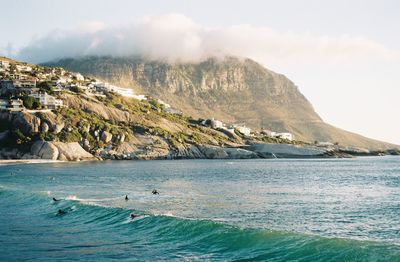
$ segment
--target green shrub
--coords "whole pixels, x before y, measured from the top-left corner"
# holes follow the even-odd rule
[[[45,92],[51,95],[55,94],[54,93],[54,89],[51,83],[46,81],[42,82],[41,82],[37,84],[37,86],[40,90],[41,92]]]
[[[31,138],[24,135],[21,131],[22,130],[17,129],[13,129],[11,133],[11,136],[17,145],[21,145],[27,143],[31,141]]]

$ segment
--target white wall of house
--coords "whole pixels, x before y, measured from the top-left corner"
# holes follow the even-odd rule
[[[248,136],[251,134],[251,129],[245,126],[235,126],[235,129],[242,134]]]
[[[275,137],[280,137],[278,138],[285,139],[291,141],[293,140],[293,134],[286,132],[282,133],[277,133],[276,132]]]

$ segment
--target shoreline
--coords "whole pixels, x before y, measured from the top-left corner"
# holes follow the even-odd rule
[[[53,163],[61,163],[72,162],[70,161],[55,160],[45,159],[0,159],[0,167],[1,165],[20,164],[36,164]]]
[[[282,159],[282,160],[286,159],[299,160],[308,160],[313,159],[317,160],[324,159],[352,159],[362,157],[360,158],[367,157],[375,157],[396,156],[394,155],[358,155],[351,158],[345,157],[291,157],[269,158],[249,158],[245,159],[235,158],[212,158],[214,159],[206,158],[163,158],[156,158],[124,159],[105,159],[91,160],[69,161],[58,160],[42,159],[0,159],[0,166],[4,165],[23,164],[40,164],[63,163],[67,163],[88,162],[93,161],[97,162],[120,161],[150,161],[154,160],[158,161],[160,160],[164,161],[185,160],[252,160],[256,159],[273,160]]]

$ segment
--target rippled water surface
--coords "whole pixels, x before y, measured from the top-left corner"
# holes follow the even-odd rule
[[[78,163],[17,165],[0,165],[0,260],[7,261],[28,259],[41,260],[86,260],[99,261],[113,259],[134,261],[183,260],[338,261],[400,261],[400,157],[367,157],[347,160],[215,160],[90,162]],[[157,196],[150,193],[155,188],[161,193]],[[66,211],[65,215],[56,215],[59,209]],[[129,218],[131,212],[139,216],[134,219]],[[53,197],[62,201],[52,202]],[[123,200],[127,193],[129,201]]]

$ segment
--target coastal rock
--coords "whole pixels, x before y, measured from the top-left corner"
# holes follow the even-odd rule
[[[240,148],[224,148],[225,152],[229,155],[229,158],[234,159],[247,159],[258,158],[258,155],[254,152]]]
[[[223,148],[215,146],[199,146],[200,151],[203,153],[206,158],[211,159],[224,159],[229,158],[229,156],[228,154]]]
[[[202,153],[196,145],[186,145],[180,147],[176,150],[171,151],[170,154],[170,158],[173,159],[198,159],[205,158],[204,154]]]
[[[327,151],[325,149],[316,147],[308,146],[298,146],[286,144],[255,144],[245,148],[256,153],[263,158],[298,158],[305,157],[303,158],[310,157],[321,157],[325,155]]]
[[[59,156],[58,159],[61,160],[75,161],[86,160],[91,160],[95,159],[93,155],[86,151],[76,142],[68,143],[56,142],[52,142],[59,152]]]
[[[57,147],[52,144],[51,142],[43,141],[38,141],[34,143],[31,148],[31,155],[33,155],[37,156],[42,159],[46,159],[57,160],[59,155],[59,151]]]
[[[363,148],[358,147],[344,146],[338,146],[337,149],[339,152],[346,153],[352,155],[367,155],[371,153],[370,150]]]
[[[18,159],[22,157],[23,153],[18,150],[19,149],[13,148],[0,148],[0,159]]]

